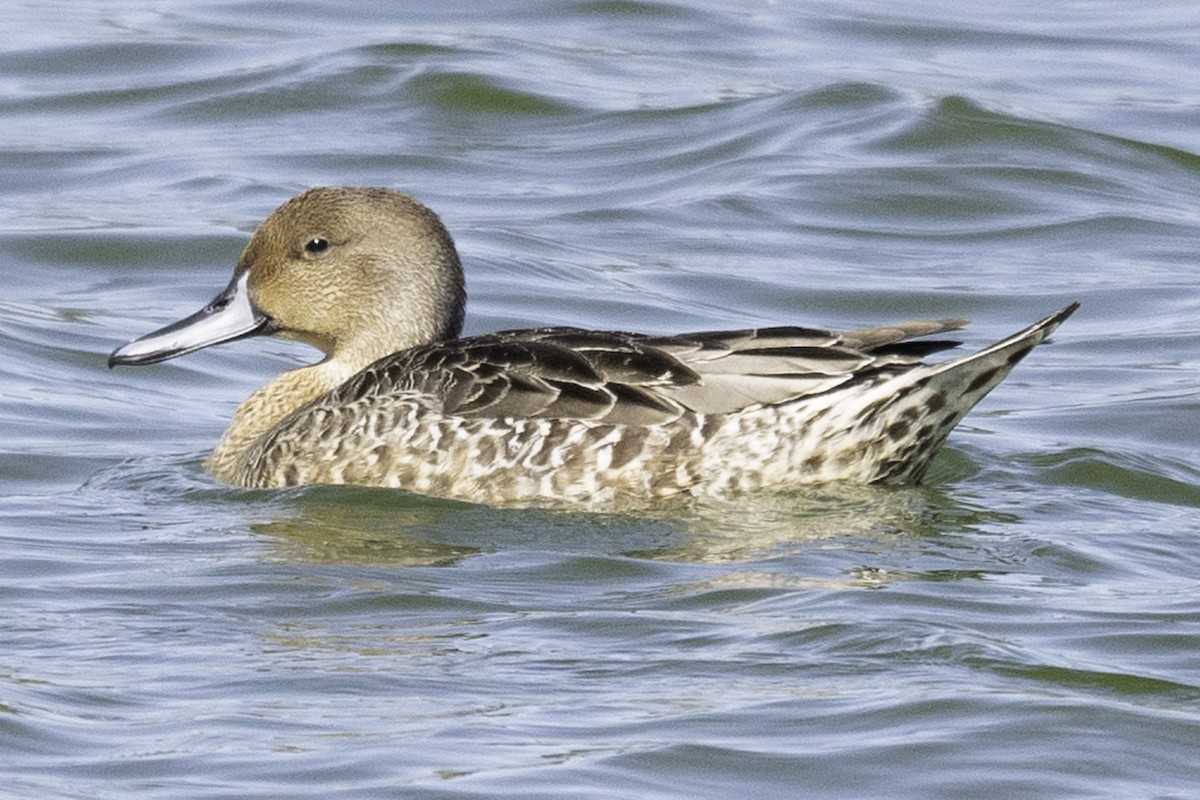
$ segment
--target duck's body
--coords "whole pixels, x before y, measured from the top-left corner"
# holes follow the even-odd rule
[[[513,331],[459,340],[465,299],[461,269],[449,236],[433,214],[407,196],[380,189],[314,189],[282,205],[256,232],[227,290],[197,315],[118,349],[109,363],[149,363],[240,336],[267,332],[315,344],[328,354],[320,363],[285,373],[246,399],[207,464],[217,479],[241,486],[266,487],[321,483],[391,486],[429,495],[489,503],[548,501],[596,503],[686,494],[710,496],[766,487],[823,481],[918,482],[952,427],[1074,309],[1073,305],[979,353],[929,366],[920,358],[957,343],[911,339],[957,329],[965,320],[903,323],[841,334],[798,328],[695,333],[666,337],[560,328]]]

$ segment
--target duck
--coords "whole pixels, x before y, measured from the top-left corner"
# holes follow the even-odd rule
[[[920,482],[953,427],[1079,306],[1075,301],[1031,326],[974,353],[930,363],[926,357],[961,344],[941,336],[966,326],[967,319],[916,320],[839,332],[807,327],[779,326],[660,335],[554,326],[462,337],[466,300],[465,274],[452,237],[436,214],[410,195],[379,187],[317,187],[288,199],[255,229],[224,290],[198,312],[116,348],[108,366],[152,364],[253,335],[303,342],[324,354],[318,362],[285,371],[253,392],[238,408],[205,464],[216,481],[252,489],[321,484],[392,487],[423,495],[482,504],[608,504],[678,496],[713,497],[813,483],[914,484]]]

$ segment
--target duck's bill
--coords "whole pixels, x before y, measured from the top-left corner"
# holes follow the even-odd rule
[[[254,335],[268,332],[270,318],[258,311],[251,302],[246,289],[248,271],[236,277],[225,290],[201,310],[186,318],[130,342],[114,351],[109,357],[108,364],[110,368],[116,365],[139,365],[156,363],[210,346]]]

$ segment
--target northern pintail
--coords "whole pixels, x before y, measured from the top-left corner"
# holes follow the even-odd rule
[[[553,501],[596,503],[684,494],[707,496],[811,482],[918,483],[954,425],[1078,307],[1076,302],[980,352],[928,365],[921,358],[959,343],[919,338],[959,329],[967,320],[914,321],[837,333],[810,328],[780,327],[661,336],[560,327],[508,331],[460,339],[466,297],[462,268],[450,235],[433,212],[409,196],[378,187],[310,189],[279,206],[255,231],[226,289],[198,313],[117,348],[108,365],[155,363],[219,343],[255,335],[270,335],[311,344],[326,355],[316,364],[284,372],[243,401],[206,464],[217,480],[246,487],[278,487],[302,484],[352,484],[397,487],[423,494],[492,504]]]

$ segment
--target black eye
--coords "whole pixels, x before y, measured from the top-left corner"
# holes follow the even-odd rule
[[[328,249],[330,243],[328,240],[322,237],[314,237],[307,242],[304,246],[305,251],[312,254],[320,253]]]

